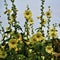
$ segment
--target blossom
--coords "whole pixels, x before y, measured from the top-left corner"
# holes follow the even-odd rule
[[[50,27],[49,32],[55,32],[57,30],[55,28],[51,28]]]
[[[29,10],[25,10],[24,15],[24,16],[27,20],[31,18],[32,16],[32,12]]]
[[[49,36],[51,37],[55,37],[53,38],[57,37],[57,32],[49,32]]]
[[[28,21],[31,26],[34,22],[34,21],[31,17]]]
[[[36,36],[34,35],[30,38],[31,40],[32,41],[36,41]]]
[[[17,38],[18,42],[22,43],[22,35],[20,34],[19,33]]]
[[[4,50],[3,52],[1,48],[0,51],[0,58],[1,58],[5,59],[7,56],[7,54]]]
[[[9,9],[8,10],[4,12],[4,14],[9,13],[9,15],[12,11],[13,10]]]
[[[37,19],[40,19],[41,17],[42,16],[37,16]]]
[[[7,23],[12,24],[13,23],[13,19],[11,19],[7,21],[9,22]]]
[[[51,11],[49,9],[46,13],[46,16],[50,18],[51,16]]]
[[[37,41],[41,41],[42,39],[41,40],[42,34],[41,32],[37,32],[36,35],[36,37]]]
[[[10,49],[18,47],[17,46],[17,40],[15,39],[10,39],[8,43]]]
[[[47,53],[51,54],[53,51],[53,50],[52,46],[46,46],[46,49],[45,49]]]
[[[43,37],[41,32],[38,32],[32,36],[31,39],[33,41],[40,41],[44,40],[45,41],[46,40],[45,37]]]
[[[15,18],[15,16],[11,15],[9,21],[8,19],[8,23],[12,24]]]
[[[46,19],[45,17],[42,21],[43,26],[45,23],[46,25]]]
[[[41,39],[42,43],[45,43],[46,42],[46,38],[42,36]]]
[[[54,28],[50,28],[49,31],[49,36],[51,37],[55,37],[53,38],[57,37],[57,30]]]

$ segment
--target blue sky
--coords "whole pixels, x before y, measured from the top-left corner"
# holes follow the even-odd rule
[[[34,28],[39,26],[38,22],[36,17],[40,15],[40,10],[41,0],[15,0],[15,4],[17,8],[19,11],[18,10],[17,20],[21,23],[19,24],[23,27],[24,22],[22,21],[25,21],[23,14],[24,10],[26,10],[27,3],[29,5],[31,12],[32,10],[33,15],[34,16],[32,16],[35,22],[34,27]],[[50,24],[55,23],[60,23],[60,0],[46,0],[45,3],[45,7],[44,11],[47,11],[49,5],[50,6],[51,6],[52,15],[51,22]],[[5,0],[0,0],[0,17],[1,15],[0,20],[1,21],[3,22],[3,26],[6,27],[7,25],[7,19],[6,15],[3,14],[3,13],[5,10],[4,6],[4,2],[3,1]],[[11,4],[10,0],[7,0],[8,6],[8,8],[11,8]],[[60,30],[60,28],[57,29]],[[58,32],[59,34],[60,32],[60,31]]]

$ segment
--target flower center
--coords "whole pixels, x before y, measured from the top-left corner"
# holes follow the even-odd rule
[[[48,47],[48,50],[51,50],[51,47]]]
[[[25,13],[28,15],[29,15],[29,12]]]
[[[12,42],[12,44],[15,44],[15,42]]]
[[[50,15],[50,13],[47,13],[47,15]]]

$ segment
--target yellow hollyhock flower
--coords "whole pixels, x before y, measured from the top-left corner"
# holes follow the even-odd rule
[[[31,26],[34,22],[34,21],[31,17],[28,21]]]
[[[9,9],[8,10],[4,12],[4,14],[9,13],[9,15],[12,11],[13,10]]]
[[[27,20],[31,18],[32,16],[32,12],[29,10],[25,10],[24,15],[24,16]]]
[[[7,21],[9,22],[7,23],[12,24],[13,20],[14,19],[11,19]]]
[[[45,17],[42,21],[42,24],[45,25],[46,23],[46,19]]]
[[[7,53],[5,52],[3,52],[1,56],[0,54],[0,58],[4,58],[3,59],[7,57]]]
[[[42,16],[37,16],[37,19],[40,19],[41,17]]]
[[[12,14],[10,17],[10,20],[8,20],[8,23],[12,24],[15,18]]]
[[[45,49],[47,53],[51,54],[53,51],[53,50],[52,46],[46,46],[46,49]]]
[[[50,28],[49,31],[49,36],[52,37],[57,37],[57,32],[55,28]]]
[[[14,21],[15,17],[16,16],[11,15],[10,18],[10,19]]]
[[[43,44],[44,43],[46,42],[46,38],[42,36],[41,39]]]
[[[56,31],[55,28],[51,28],[50,27],[49,32],[55,32]]]
[[[35,34],[30,38],[30,42],[34,44],[35,41],[37,41]]]
[[[41,40],[42,34],[41,32],[37,32],[36,35],[36,37],[37,41],[41,41],[42,39]]]
[[[17,40],[15,39],[10,39],[8,43],[10,49],[18,47],[17,46]]]
[[[32,41],[36,41],[36,36],[34,34],[31,38]]]
[[[51,11],[49,9],[46,13],[46,16],[51,18]]]
[[[17,38],[18,42],[22,43],[22,35],[20,34],[19,33]]]
[[[51,37],[55,37],[53,38],[57,37],[57,32],[49,32],[49,36]]]
[[[3,52],[0,48],[0,58],[4,58],[3,59],[7,57],[7,54],[4,50]]]

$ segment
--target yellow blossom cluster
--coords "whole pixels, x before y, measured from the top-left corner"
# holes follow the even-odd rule
[[[50,37],[55,38],[57,37],[57,30],[55,28],[51,28],[50,27],[49,32]]]
[[[38,41],[42,42],[41,41],[45,42],[46,38],[44,37],[43,36],[41,32],[37,32],[37,33],[33,35],[30,39],[31,39],[31,42],[32,40],[34,44],[35,41],[40,42]]]
[[[32,17],[32,13],[28,8],[26,11],[25,9],[24,16],[31,26],[34,22],[34,21]]]

